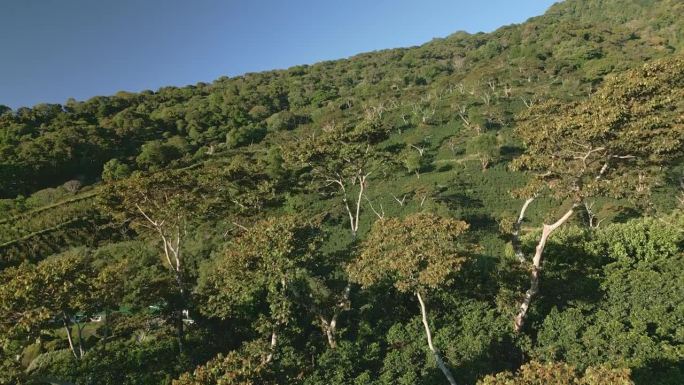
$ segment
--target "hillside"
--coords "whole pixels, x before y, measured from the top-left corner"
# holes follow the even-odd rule
[[[458,33],[417,46],[361,54],[351,58],[176,87],[11,110],[0,106],[0,316],[0,383],[40,383],[53,378],[71,383],[136,384],[443,384],[449,372],[458,384],[532,384],[535,378],[554,378],[555,383],[602,384],[616,383],[677,384],[684,382],[684,293],[681,177],[684,173],[684,4],[676,0],[567,0],[550,8],[544,15],[485,34]],[[426,344],[425,333],[432,327],[435,348]],[[520,213],[526,198],[530,209]]]

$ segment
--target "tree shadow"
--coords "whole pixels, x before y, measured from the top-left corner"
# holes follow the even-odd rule
[[[437,172],[447,172],[452,170],[453,169],[453,165],[447,164],[440,166],[437,168]]]
[[[662,359],[648,362],[644,367],[632,369],[632,378],[635,384],[636,385],[679,385],[684,384],[684,361],[676,361]]]
[[[470,231],[477,231],[498,232],[498,223],[495,218],[488,214],[478,213],[465,213],[462,218],[470,225]]]
[[[601,301],[605,294],[600,285],[600,278],[602,274],[604,261],[589,255],[581,248],[582,241],[568,240],[562,244],[558,243],[551,243],[546,247],[538,297],[529,316],[529,323],[542,322],[545,317],[555,308],[562,310],[580,303],[594,305]]]
[[[479,355],[463,362],[453,368],[454,375],[459,381],[459,383],[474,384],[480,379],[488,375],[493,375],[505,371],[509,371],[514,372],[524,361],[524,355],[522,351],[516,344],[513,336],[505,335],[499,339],[493,338],[490,342],[487,348],[482,351]]]
[[[505,145],[500,148],[500,156],[502,161],[509,161],[523,154],[524,150],[522,147],[514,146],[509,146]]]
[[[470,209],[482,208],[483,204],[482,200],[461,192],[449,192],[445,194],[440,194],[436,199],[437,201],[445,204],[450,210],[457,211],[461,211],[465,208]]]
[[[635,208],[629,207],[623,207],[613,219],[613,222],[620,223],[624,223],[632,219],[640,218],[643,214]]]

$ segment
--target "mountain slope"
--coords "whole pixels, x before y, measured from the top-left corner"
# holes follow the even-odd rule
[[[562,103],[588,99],[609,78],[656,60],[681,57],[684,46],[684,5],[676,0],[568,0],[551,7],[544,15],[485,34],[458,33],[415,47],[384,50],[306,66],[218,79],[214,83],[114,95],[0,112],[0,197],[0,267],[7,282],[15,277],[41,277],[42,271],[70,272],[58,261],[85,260],[94,270],[80,276],[90,297],[75,297],[62,314],[74,313],[65,322],[76,322],[85,313],[112,314],[111,324],[86,323],[85,354],[70,353],[64,328],[50,319],[20,331],[1,328],[3,356],[20,355],[23,361],[3,360],[8,373],[22,373],[22,365],[38,375],[55,375],[80,383],[96,373],[104,383],[165,383],[203,364],[186,383],[211,383],[227,373],[257,383],[343,383],[372,384],[444,382],[426,349],[414,298],[386,286],[367,290],[347,282],[347,268],[378,218],[401,217],[424,211],[465,220],[471,228],[463,237],[470,260],[459,277],[432,291],[429,303],[436,343],[457,378],[472,383],[488,374],[514,369],[530,359],[567,361],[581,370],[605,364],[630,368],[641,384],[681,380],[682,346],[675,307],[681,250],[676,181],[682,165],[667,171],[647,205],[618,199],[595,198],[550,245],[541,298],[531,309],[530,326],[522,335],[512,332],[510,319],[527,284],[526,268],[515,259],[513,230],[519,225],[524,247],[530,248],[538,226],[569,204],[545,197],[535,200],[522,224],[514,224],[523,201],[510,194],[527,183],[528,175],[508,167],[526,148],[514,131],[521,112],[552,99]],[[662,305],[649,308],[660,318],[652,321],[622,305],[653,295],[663,296]],[[302,251],[267,254],[251,248],[282,243]],[[615,246],[644,238],[627,251]],[[244,272],[228,262],[233,257],[246,266]],[[263,272],[283,274],[283,281],[269,279]],[[220,281],[213,272],[223,272],[232,278]],[[604,223],[599,230],[586,226],[594,221]],[[666,278],[661,288],[647,282]],[[186,309],[194,321],[181,320]],[[288,218],[281,226],[274,218]],[[263,234],[249,232],[255,225]]]

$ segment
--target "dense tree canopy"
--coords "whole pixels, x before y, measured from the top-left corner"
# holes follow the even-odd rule
[[[355,385],[438,384],[684,384],[684,245],[681,180],[684,176],[684,20],[681,0],[566,0],[551,7],[544,15],[485,34],[456,33],[416,47],[384,50],[348,58],[176,87],[11,109],[0,105],[0,384],[198,385],[203,384]]]

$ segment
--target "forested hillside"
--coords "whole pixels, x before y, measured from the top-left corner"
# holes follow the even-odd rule
[[[0,384],[413,384],[684,384],[684,3],[678,0],[567,0],[552,7],[544,15],[487,34],[458,32],[420,46],[365,53],[351,58],[176,87],[15,109],[0,108]]]

